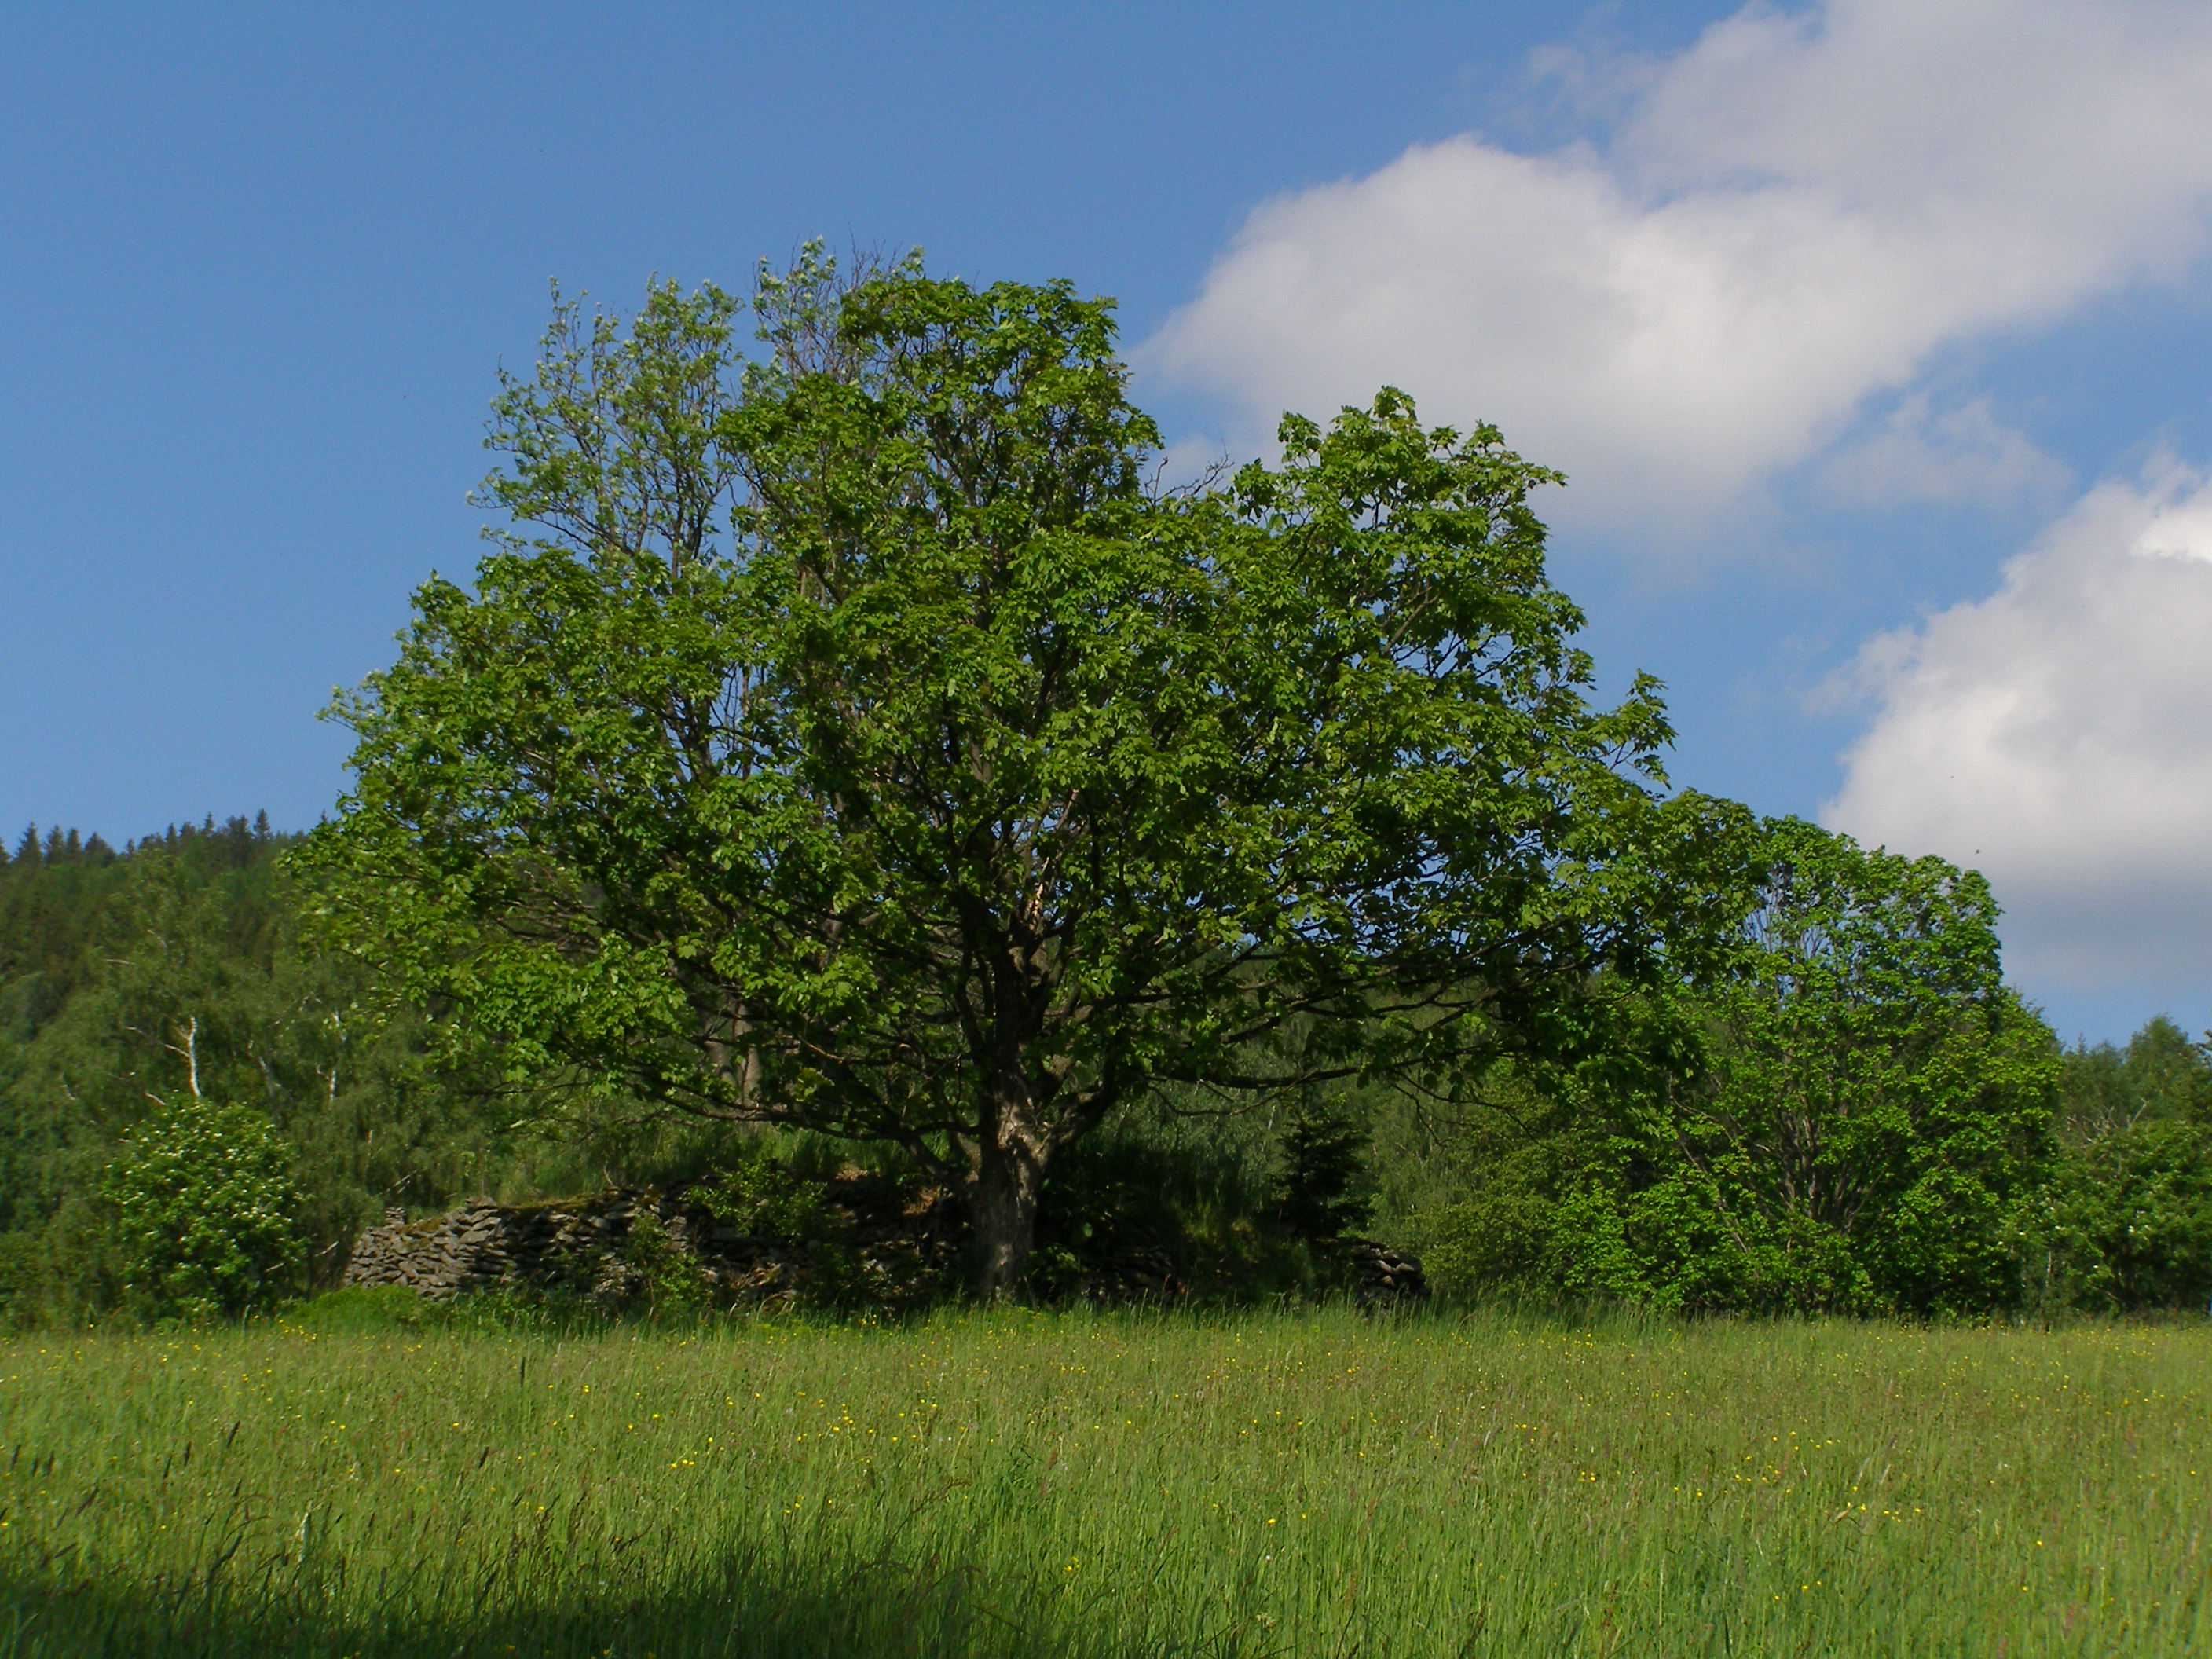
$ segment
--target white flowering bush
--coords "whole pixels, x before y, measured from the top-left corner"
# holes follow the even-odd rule
[[[118,1211],[122,1262],[128,1300],[158,1317],[201,1318],[240,1313],[271,1302],[290,1286],[301,1267],[304,1249],[298,1226],[303,1195],[291,1176],[289,1152],[264,1115],[245,1107],[216,1105],[195,1098],[164,1106],[134,1136],[130,1156],[106,1170],[106,1192]]]

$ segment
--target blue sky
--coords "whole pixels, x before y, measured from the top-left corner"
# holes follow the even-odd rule
[[[1987,868],[2006,902],[2012,971],[2068,1035],[2118,1036],[2160,1009],[2197,1028],[2212,1019],[2212,10],[2161,0],[1856,0],[1759,8],[1641,4],[907,6],[14,9],[0,30],[0,825],[71,823],[119,840],[212,811],[310,823],[342,788],[344,734],[313,718],[331,691],[386,662],[415,582],[475,560],[479,442],[495,365],[528,363],[553,278],[626,308],[653,273],[737,284],[811,235],[927,248],[933,267],[986,278],[1061,276],[1119,299],[1140,391],[1183,458],[1258,453],[1285,404],[1321,412],[1394,380],[1441,419],[1487,418],[1573,480],[1550,501],[1558,576],[1584,604],[1608,684],[1649,668],[1673,688],[1679,781]]]

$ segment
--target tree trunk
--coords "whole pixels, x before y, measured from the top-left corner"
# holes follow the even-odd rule
[[[978,1298],[988,1303],[1009,1299],[1019,1294],[1032,1249],[1044,1165],[1042,1150],[1031,1137],[1010,1126],[984,1144],[971,1188],[971,1216],[973,1226],[973,1287]]]

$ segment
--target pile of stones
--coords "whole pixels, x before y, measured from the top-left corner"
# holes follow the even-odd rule
[[[1362,1306],[1376,1308],[1405,1305],[1425,1299],[1430,1294],[1419,1261],[1411,1255],[1369,1239],[1352,1238],[1343,1242],[1354,1279],[1354,1297]]]

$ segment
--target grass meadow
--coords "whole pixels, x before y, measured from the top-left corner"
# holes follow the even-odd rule
[[[2204,1536],[2212,1502],[2212,1329],[2201,1322],[2037,1330],[1852,1324],[1569,1322],[1499,1314],[1366,1320],[1347,1311],[1200,1318],[1011,1311],[878,1328],[774,1322],[552,1336],[425,1328],[346,1333],[283,1323],[234,1333],[13,1340],[0,1345],[0,1655],[678,1656],[2173,1655],[2212,1652]]]

